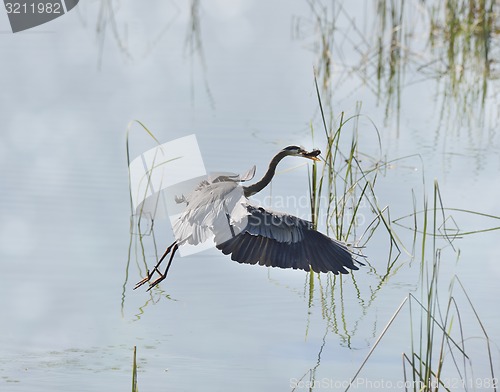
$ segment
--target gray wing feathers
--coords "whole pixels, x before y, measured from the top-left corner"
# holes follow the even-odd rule
[[[246,232],[253,235],[260,235],[269,238],[274,239],[279,242],[294,243],[303,240],[303,235],[304,229],[312,229],[311,223],[291,215],[281,213],[266,211],[264,208],[247,205],[248,214],[248,223],[245,229]]]
[[[246,224],[246,216],[248,212],[244,203],[243,189],[234,182],[225,182],[211,183],[204,181],[191,194],[184,198],[187,203],[187,207],[174,224],[173,229],[177,241],[181,244],[186,242],[193,245],[199,244],[214,236],[217,243],[232,237],[232,233],[241,233],[240,227]]]
[[[344,244],[334,240],[313,229],[311,223],[290,215],[270,212],[250,205],[246,207],[249,213],[247,225],[241,233],[226,241],[216,245],[224,254],[231,254],[232,260],[243,263],[285,268],[301,269],[307,271],[311,269],[316,272],[348,273],[346,268],[357,270],[351,253]]]

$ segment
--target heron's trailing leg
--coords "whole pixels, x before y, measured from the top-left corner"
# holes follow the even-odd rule
[[[151,283],[150,283],[149,287],[147,291],[151,290],[151,289],[157,285],[167,277],[167,274],[170,267],[172,263],[173,258],[178,248],[178,245],[176,241],[175,243],[170,246],[173,246],[170,257],[166,268],[164,273],[163,274],[157,269],[159,265],[158,263],[154,270],[160,275],[156,280]]]
[[[166,257],[172,250],[175,247],[175,251],[174,249],[173,252],[174,254],[178,247],[176,242],[174,242],[168,247],[164,253],[155,266],[152,271],[148,271],[147,276],[135,285],[134,290],[146,283],[150,281],[156,271],[160,276],[162,275],[159,269],[159,265],[160,266],[162,262]],[[169,262],[169,266],[172,259],[172,257],[171,257]],[[167,269],[168,271],[168,266]]]

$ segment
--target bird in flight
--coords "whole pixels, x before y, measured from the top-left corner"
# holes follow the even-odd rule
[[[176,202],[186,204],[185,209],[173,226],[175,239],[145,278],[136,284],[135,289],[149,282],[149,290],[165,279],[175,254],[180,245],[186,244],[197,245],[212,238],[217,248],[226,255],[231,255],[231,259],[240,263],[253,264],[274,267],[299,269],[307,271],[340,273],[345,274],[350,270],[359,270],[353,262],[364,265],[353,257],[353,253],[343,243],[329,237],[314,229],[311,222],[289,214],[267,210],[262,207],[251,204],[249,198],[262,190],[271,182],[280,161],[287,156],[294,156],[319,161],[320,150],[307,151],[297,146],[289,146],[284,148],[273,157],[263,178],[252,185],[243,187],[242,183],[251,180],[255,173],[255,166],[242,176],[221,175],[201,182],[195,190],[187,196],[176,197]],[[166,268],[162,273],[159,267],[168,255],[170,255]],[[155,280],[151,281],[155,274],[159,274]]]

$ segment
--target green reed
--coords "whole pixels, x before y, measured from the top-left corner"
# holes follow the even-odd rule
[[[465,327],[462,312],[466,311],[454,292],[455,281],[459,283],[462,293],[467,299],[468,305],[483,333],[488,353],[485,362],[489,364],[491,379],[495,378],[489,338],[476,310],[469,298],[465,288],[457,276],[451,276],[447,294],[443,297],[440,270],[445,249],[453,252],[457,262],[460,257],[460,251],[453,246],[454,238],[446,235],[446,211],[437,180],[434,181],[433,205],[429,208],[426,198],[424,202],[422,240],[422,251],[420,269],[420,300],[412,294],[408,295],[411,336],[411,353],[403,353],[403,366],[405,381],[411,379],[414,391],[433,391],[453,389],[448,380],[455,379],[466,385],[473,371],[472,364],[465,346]],[[427,261],[429,249],[431,253],[431,261]],[[445,231],[444,236],[440,229]]]
[[[145,276],[148,272],[148,267],[146,251],[147,248],[146,241],[151,242],[156,260],[159,258],[158,248],[154,228],[154,216],[145,215],[143,209],[144,203],[138,211],[134,211],[132,192],[136,191],[131,188],[130,173],[129,174],[129,194],[131,214],[130,225],[130,236],[127,261],[125,269],[125,275],[122,287],[122,293],[121,310],[123,315],[130,266],[133,259],[139,272],[140,276]],[[127,128],[125,144],[127,167],[130,167],[131,159],[131,141],[132,128],[135,124],[139,125],[139,129],[136,133],[147,138],[147,146],[151,143],[157,147],[161,144],[151,131],[141,121],[135,120],[129,123]],[[151,182],[152,175],[154,170],[169,162],[155,156],[152,163],[152,167],[147,171],[141,180],[147,184]],[[162,296],[170,299],[170,296],[163,291],[158,286],[154,290]],[[140,309],[142,313],[142,309],[154,300],[151,292],[150,297]],[[140,312],[136,317],[140,317]]]
[[[346,1],[308,0],[310,15],[294,19],[293,38],[305,42],[316,54],[316,67],[322,90],[326,92],[325,102],[330,103],[335,92],[349,82],[351,92],[362,88],[370,90],[384,108],[386,120],[395,117],[399,136],[400,111],[404,100],[402,92],[407,85],[433,80],[440,103],[441,120],[468,121],[484,114],[486,96],[498,96],[498,71],[495,66],[500,60],[496,48],[500,39],[500,7],[497,0],[441,0],[420,1],[378,0],[370,3],[373,8],[366,13],[368,17],[354,16],[349,12]]]
[[[415,191],[411,192],[413,212],[402,217],[391,218],[389,207],[381,207],[376,194],[377,180],[384,168],[414,157],[406,157],[396,160],[384,161],[365,154],[360,144],[359,111],[353,116],[340,115],[336,123],[332,118],[332,110],[323,106],[317,82],[316,87],[322,124],[324,132],[321,136],[325,144],[322,163],[315,163],[309,175],[310,202],[311,214],[315,227],[325,225],[338,239],[352,243],[355,249],[366,248],[367,258],[361,260],[367,265],[360,270],[345,276],[309,274],[306,287],[310,314],[314,301],[313,296],[318,295],[322,318],[326,321],[327,329],[339,336],[341,343],[349,347],[359,318],[353,315],[354,308],[345,313],[344,291],[350,291],[358,298],[361,317],[365,315],[382,287],[404,264],[400,259],[401,254],[419,262],[418,291],[420,295],[409,294],[403,301],[380,334],[358,372],[368,363],[370,355],[377,347],[393,321],[401,315],[401,309],[409,309],[411,352],[403,354],[403,379],[413,381],[414,390],[432,391],[449,389],[445,381],[450,374],[465,382],[472,371],[465,345],[465,329],[463,312],[473,310],[477,324],[481,326],[488,354],[485,360],[489,365],[492,380],[494,375],[489,338],[478,314],[468,296],[467,292],[457,276],[451,276],[447,293],[443,294],[441,269],[442,263],[458,262],[461,254],[455,242],[459,237],[498,229],[500,217],[464,209],[445,207],[438,182],[434,182],[431,204],[425,192],[425,181],[423,177],[423,195],[420,200]],[[385,269],[375,268],[380,262],[369,259],[370,240],[380,237],[383,233],[389,240],[389,253]],[[484,218],[496,223],[490,227],[477,230],[461,230],[452,215],[457,213]],[[357,274],[364,271],[364,275],[377,280],[368,290],[357,282]],[[460,304],[454,291],[455,282],[460,283],[461,295],[467,297],[468,309]],[[413,240],[411,246],[405,244],[399,232],[411,230]],[[357,216],[362,212],[365,216],[371,213],[368,225],[359,225]],[[452,260],[443,261],[443,253],[451,250],[454,255]],[[311,126],[312,137],[318,141],[318,132]],[[320,219],[322,211],[327,211],[326,219]],[[317,366],[309,374],[314,379]],[[346,132],[351,136],[346,140],[342,137]]]
[[[487,365],[489,379],[496,380],[492,357],[491,342],[478,313],[458,276],[453,275],[449,281],[447,293],[443,293],[441,267],[443,262],[449,263],[449,260],[443,261],[443,255],[451,250],[457,263],[460,257],[460,251],[452,244],[456,237],[447,235],[445,226],[448,219],[446,215],[449,210],[444,206],[438,182],[434,181],[432,203],[430,207],[426,196],[423,197],[423,210],[420,215],[416,210],[413,216],[422,216],[421,228],[417,230],[417,220],[414,228],[421,238],[419,271],[420,275],[420,298],[411,293],[405,297],[377,338],[371,349],[353,377],[354,380],[367,363],[395,319],[401,317],[402,309],[406,306],[409,312],[410,351],[402,354],[403,378],[409,387],[404,390],[425,391],[453,390],[448,380],[455,380],[461,385],[468,385],[474,372],[473,364],[466,347],[467,336],[466,326],[463,321],[465,317],[464,312],[473,314],[473,320],[480,328],[485,348],[483,360]],[[461,292],[456,294],[454,289],[457,282]],[[496,391],[496,385],[491,381],[491,389]],[[470,318],[467,323],[470,327]],[[463,296],[466,300],[464,305]]]
[[[137,377],[137,369],[136,350],[136,346],[134,346],[133,355],[132,377],[132,392],[138,392]]]

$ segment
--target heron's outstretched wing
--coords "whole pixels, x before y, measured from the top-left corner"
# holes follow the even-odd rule
[[[300,269],[308,271],[311,269],[316,272],[348,273],[347,268],[353,270],[359,269],[354,263],[353,255],[344,244],[334,240],[313,229],[311,223],[291,215],[267,211],[263,208],[247,205],[248,214],[248,221],[246,226],[239,234],[228,240],[216,245],[224,254],[231,254],[231,259],[240,263],[257,264],[274,267]]]

